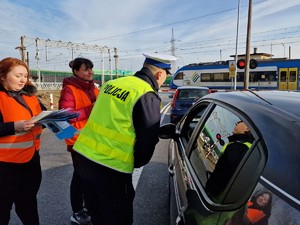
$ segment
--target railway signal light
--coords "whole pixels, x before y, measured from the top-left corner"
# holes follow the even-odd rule
[[[249,64],[249,68],[251,69],[255,69],[257,67],[258,63],[255,59],[251,59]]]
[[[239,59],[237,62],[237,68],[242,69],[244,69],[246,65],[246,61],[243,59]],[[251,59],[249,63],[249,68],[251,69],[255,69],[258,65],[258,64],[257,60],[253,59]]]
[[[244,69],[246,65],[246,63],[244,59],[239,59],[237,62],[237,68],[242,69]]]

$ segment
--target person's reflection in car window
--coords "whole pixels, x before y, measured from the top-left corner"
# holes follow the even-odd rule
[[[243,158],[248,149],[251,147],[251,143],[253,143],[254,139],[248,127],[243,121],[238,121],[235,126],[232,135],[228,137],[229,142],[222,148],[222,153],[217,162],[216,166],[214,170],[211,174],[206,184],[206,188],[211,197],[215,197],[219,195],[225,188],[236,169]]]
[[[225,224],[228,225],[241,225],[245,224],[258,225],[267,225],[268,223],[269,217],[271,216],[272,200],[272,193],[265,189],[263,189],[256,192],[247,203],[247,205],[235,213],[231,219]]]

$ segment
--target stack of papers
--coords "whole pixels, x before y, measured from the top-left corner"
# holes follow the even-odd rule
[[[73,137],[76,133],[77,129],[67,122],[69,120],[78,117],[79,115],[78,113],[72,112],[68,109],[60,109],[62,110],[47,111],[43,111],[38,115],[30,119],[31,122],[42,124],[55,134],[57,138],[62,139],[69,138]]]
[[[68,109],[60,109],[62,110],[47,111],[43,111],[38,115],[29,120],[35,123],[42,123],[40,124],[46,123],[50,121],[66,121],[70,119],[78,117],[79,115],[78,113],[72,112]]]

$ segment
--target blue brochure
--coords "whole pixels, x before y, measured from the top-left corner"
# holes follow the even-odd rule
[[[79,114],[74,112],[69,111],[69,109],[60,109],[62,110],[47,111],[43,111],[38,115],[30,119],[31,122],[43,124],[45,126],[56,135],[57,138],[61,140],[67,138],[67,139],[73,137],[77,131],[77,129],[73,127],[70,123],[66,122],[70,119],[75,118],[79,116]]]
[[[61,140],[67,138],[67,139],[73,137],[77,131],[77,129],[75,128],[66,121],[50,121],[42,124],[46,125],[45,126],[55,134],[57,138]]]

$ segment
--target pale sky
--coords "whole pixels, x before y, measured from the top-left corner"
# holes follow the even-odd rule
[[[105,46],[118,49],[118,68],[136,71],[140,69],[144,59],[142,52],[156,52],[164,54],[173,54],[177,57],[176,68],[190,63],[194,63],[233,59],[229,56],[235,54],[237,24],[238,0],[189,0],[185,1],[179,0],[78,0],[1,0],[0,9],[0,59],[10,56],[20,58],[20,52],[14,48],[21,45],[20,37],[25,34],[25,45],[28,51],[31,69],[37,69],[35,38],[43,40],[49,39],[55,43],[59,41],[90,45]],[[261,52],[273,54],[275,58],[289,57],[294,58],[300,58],[300,0],[253,0],[252,15],[251,54],[255,46]],[[73,50],[51,46],[39,45],[39,64],[41,70],[70,70],[67,66],[70,59],[80,56],[90,58],[94,63],[96,69],[102,69],[101,54],[95,51]],[[240,0],[240,10],[238,48],[238,54],[245,54],[249,0]],[[108,55],[105,51],[104,58],[104,69],[109,69]],[[174,33],[174,38],[172,42],[172,28]],[[112,67],[114,67],[114,59],[112,58]],[[172,43],[174,48],[172,53]]]

